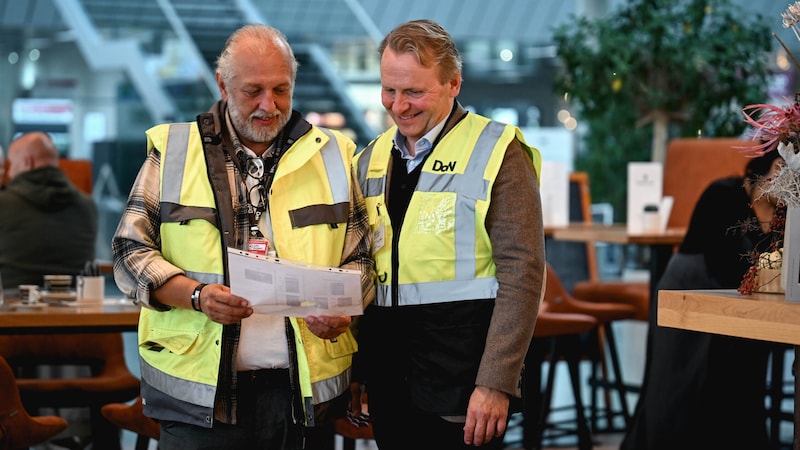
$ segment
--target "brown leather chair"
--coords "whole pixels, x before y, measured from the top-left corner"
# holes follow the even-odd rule
[[[367,420],[368,416],[365,412],[365,417],[359,419],[363,419],[358,425],[352,422],[349,417],[336,418],[333,424],[334,434],[342,436],[343,440],[342,450],[355,450],[356,441],[361,440],[374,440],[372,424]],[[362,411],[367,411],[367,393],[361,394]]]
[[[160,427],[159,423],[143,414],[143,409],[142,398],[140,395],[133,404],[122,403],[112,403],[105,405],[101,408],[102,415],[111,423],[121,429],[131,431],[137,434],[135,450],[148,450],[150,438],[157,441],[160,439]]]
[[[563,313],[573,313],[589,315],[597,320],[598,324],[595,335],[598,346],[596,355],[593,359],[593,379],[601,381],[592,385],[591,422],[596,430],[600,411],[595,402],[599,386],[611,387],[616,391],[620,407],[619,414],[623,417],[626,427],[630,420],[630,411],[627,404],[626,392],[613,329],[613,322],[632,319],[636,313],[635,307],[631,305],[613,302],[585,301],[570,295],[561,282],[555,270],[548,263],[547,270],[544,303],[548,305],[548,311]],[[611,400],[606,389],[605,403],[607,428],[613,429],[613,417],[616,413],[611,408]],[[608,374],[606,360],[607,350],[613,373],[613,378]],[[593,357],[590,351],[589,358]]]
[[[93,165],[91,160],[61,158],[59,161],[59,166],[67,175],[77,188],[86,193],[92,194],[93,189],[93,173],[92,175]]]
[[[588,450],[593,448],[592,433],[585,416],[581,387],[580,362],[583,356],[581,337],[598,327],[598,321],[590,315],[575,313],[555,312],[550,309],[554,306],[546,301],[541,305],[534,332],[533,339],[526,358],[526,367],[523,375],[522,412],[523,419],[522,430],[522,447],[528,449],[542,449],[543,442],[548,433],[556,439],[569,434],[576,434],[578,439],[578,450]],[[562,422],[557,423],[550,420],[555,377],[558,362],[566,362],[574,401],[574,427],[570,429]],[[541,370],[546,362],[548,368],[544,388],[541,387]]]
[[[14,373],[4,358],[0,355],[0,450],[13,450],[24,449],[45,442],[67,428],[68,424],[65,419],[54,416],[31,416],[23,405],[20,396]]]
[[[100,412],[101,407],[109,403],[131,401],[139,394],[140,381],[129,372],[125,359],[121,333],[89,333],[85,334],[56,334],[0,335],[0,355],[4,356],[16,374],[21,398],[27,410],[36,412],[41,408],[89,408],[90,414],[92,447],[111,450],[120,448],[120,430],[107,421]],[[77,372],[83,370],[78,376],[65,378],[39,377],[38,372],[42,366],[59,366],[68,367]],[[83,376],[87,371],[89,375]]]
[[[670,141],[664,163],[663,196],[673,196],[674,202],[668,223],[669,228],[684,228],[688,226],[695,205],[705,189],[712,181],[729,176],[742,176],[749,158],[740,153],[738,148],[759,145],[756,141],[731,138],[678,138]]]

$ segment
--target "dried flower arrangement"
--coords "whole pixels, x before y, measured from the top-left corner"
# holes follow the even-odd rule
[[[784,166],[776,175],[766,180],[762,194],[778,198],[779,206],[771,224],[773,239],[768,252],[750,255],[752,265],[740,284],[739,292],[746,294],[765,289],[771,291],[781,289],[774,287],[773,279],[780,276],[783,260],[783,239],[786,216],[786,207],[800,207],[800,92],[786,107],[767,104],[757,104],[745,106],[742,110],[746,123],[751,127],[750,137],[760,144],[740,151],[749,156],[756,157],[771,151],[777,151],[784,160]],[[800,41],[800,1],[788,6],[785,12],[781,14],[784,28],[790,28]],[[781,39],[773,33],[799,71],[800,65]]]
[[[741,294],[748,295],[754,292],[783,292],[780,279],[783,260],[783,238],[786,219],[786,209],[783,205],[776,208],[770,224],[771,233],[767,236],[770,240],[767,251],[760,253],[756,251],[747,256],[752,263],[739,285],[738,290]],[[755,220],[750,223],[740,224],[746,231],[759,228],[759,224]]]

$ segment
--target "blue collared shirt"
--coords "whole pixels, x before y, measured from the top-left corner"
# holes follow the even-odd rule
[[[401,134],[399,128],[394,137],[393,142],[400,152],[403,159],[406,160],[406,166],[409,173],[415,169],[424,159],[427,154],[432,150],[433,144],[437,137],[444,127],[447,117],[430,130],[421,138],[417,142],[415,146],[415,155],[412,156],[406,145],[408,139]]]

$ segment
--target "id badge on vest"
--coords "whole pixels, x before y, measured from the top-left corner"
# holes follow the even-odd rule
[[[250,233],[248,239],[248,252],[260,255],[267,255],[269,251],[270,244],[268,239],[263,235],[257,226],[252,226],[250,229]]]
[[[380,205],[377,206],[378,211],[378,215],[377,222],[373,231],[373,255],[377,254],[381,250],[385,244],[386,232],[386,226],[384,216],[380,214]]]

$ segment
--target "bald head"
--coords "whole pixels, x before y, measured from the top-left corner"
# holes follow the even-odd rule
[[[36,168],[49,166],[58,167],[59,158],[57,150],[52,140],[48,134],[41,132],[32,132],[22,135],[11,143],[8,149],[7,158],[9,162],[9,171],[8,176],[10,181],[19,174]]]

